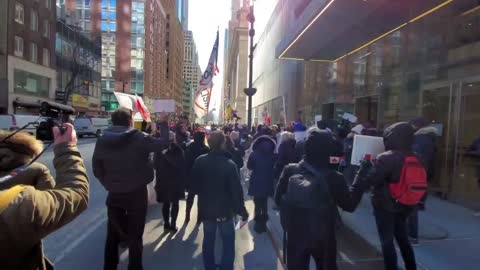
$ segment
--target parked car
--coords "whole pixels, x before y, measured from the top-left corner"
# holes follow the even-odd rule
[[[96,118],[86,117],[82,117],[80,118],[76,118],[73,123],[74,126],[78,137],[89,136],[94,136],[98,137],[102,135],[104,130],[108,128],[110,126],[109,122],[107,118]]]
[[[8,115],[0,115],[0,129],[3,130],[10,131],[14,131],[19,129],[23,127],[29,123],[38,122],[43,120],[40,116],[30,115],[6,114]],[[36,136],[36,127],[32,125],[31,125],[24,129],[24,132],[26,132],[32,135]]]

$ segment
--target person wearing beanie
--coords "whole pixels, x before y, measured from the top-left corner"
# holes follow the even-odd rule
[[[337,269],[337,252],[335,230],[339,217],[337,206],[347,211],[352,212],[357,208],[367,184],[361,177],[352,187],[348,186],[346,181],[341,173],[331,169],[330,158],[337,150],[337,146],[332,135],[327,131],[315,127],[307,130],[307,138],[305,142],[305,156],[298,164],[291,164],[286,166],[279,180],[275,194],[275,201],[280,208],[281,222],[288,235],[287,244],[287,269],[304,270],[309,269],[311,256],[315,260],[318,269]],[[317,188],[322,185],[323,196],[316,196],[312,204],[319,208],[303,208],[292,205],[287,199],[288,190],[291,186],[290,182],[301,177],[312,182],[317,181],[325,181],[321,185],[311,185]],[[312,194],[303,195],[298,192],[298,196],[307,197]]]
[[[0,253],[0,264],[2,269],[53,269],[51,264],[43,255],[42,239],[72,221],[87,208],[89,197],[89,184],[87,172],[77,146],[77,139],[75,131],[71,124],[65,124],[65,132],[61,134],[59,128],[54,128],[54,157],[53,164],[57,173],[54,179],[45,165],[31,161],[43,151],[43,145],[32,136],[22,132],[14,134],[10,132],[0,132]]]

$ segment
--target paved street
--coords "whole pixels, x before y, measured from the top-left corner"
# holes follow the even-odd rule
[[[94,147],[95,139],[84,139],[79,141],[79,147],[88,169],[91,182],[91,192],[89,208],[76,220],[50,236],[45,242],[46,252],[50,259],[55,262],[57,268],[73,270],[87,269],[101,269],[103,264],[103,250],[106,234],[106,209],[104,205],[106,193],[103,188],[93,176],[91,169],[91,159]],[[173,269],[177,270],[202,269],[201,244],[203,237],[202,226],[198,227],[192,222],[187,225],[183,225],[184,215],[184,202],[182,200],[178,225],[181,229],[176,235],[164,233],[160,205],[150,206],[147,221],[144,238],[144,263],[145,269]],[[252,221],[248,226],[237,232],[237,243],[235,269],[259,269],[272,270],[283,269],[277,255],[281,247],[277,239],[273,239],[276,232],[260,235],[254,234]],[[343,230],[339,236],[339,253],[341,270],[353,269],[372,270],[381,269],[381,260],[378,254],[362,240],[348,231]],[[40,161],[46,164],[51,168],[53,153],[49,150]],[[121,254],[121,269],[126,269],[128,253],[125,249]],[[253,215],[253,202],[248,199],[247,204],[249,211]],[[272,214],[272,224],[279,217]],[[191,214],[197,213],[195,208]],[[192,220],[197,219],[193,215]]]

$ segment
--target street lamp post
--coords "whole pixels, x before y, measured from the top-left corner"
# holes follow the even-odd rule
[[[249,33],[250,39],[250,43],[249,66],[249,87],[244,89],[245,94],[248,96],[248,129],[251,133],[252,129],[252,99],[253,95],[257,92],[257,88],[253,88],[253,54],[255,49],[254,42],[255,31],[254,26],[255,19],[254,12],[254,4],[252,3],[248,14],[247,19],[250,23],[250,28]]]

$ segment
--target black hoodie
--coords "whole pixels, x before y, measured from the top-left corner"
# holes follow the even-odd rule
[[[156,139],[135,129],[127,127],[115,126],[104,131],[103,136],[98,139],[95,148],[92,160],[92,165],[94,174],[105,188],[108,191],[114,193],[126,193],[135,191],[145,186],[152,181],[154,177],[153,168],[149,159],[151,152],[159,152],[163,149],[168,146],[168,140],[162,139]],[[161,133],[168,136],[168,132]]]
[[[395,203],[390,193],[389,184],[398,182],[400,178],[402,169],[404,164],[405,157],[415,155],[412,150],[412,146],[414,141],[414,131],[411,125],[405,122],[400,122],[392,125],[385,129],[383,136],[386,151],[378,156],[377,157],[374,168],[375,173],[369,177],[369,182],[373,185],[374,191],[373,189],[372,203],[375,208],[382,208],[391,212],[397,212],[410,209]]]

